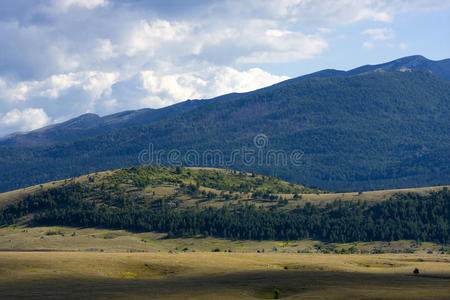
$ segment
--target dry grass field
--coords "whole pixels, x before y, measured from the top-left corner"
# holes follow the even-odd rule
[[[419,243],[413,241],[373,242],[337,243],[323,243],[319,241],[311,240],[290,241],[290,242],[265,240],[261,241],[251,241],[231,240],[215,238],[182,238],[166,239],[167,234],[150,232],[134,233],[123,230],[115,230],[88,228],[77,228],[56,226],[52,227],[41,227],[12,226],[0,228],[0,251],[67,251],[128,253],[137,252],[169,253],[188,252],[210,252],[217,249],[221,252],[227,251],[243,253],[266,253],[270,252],[285,253],[318,253],[326,251],[339,253],[342,249],[347,250],[353,247],[356,253],[376,253],[383,252],[387,253],[408,252],[433,254],[441,252],[442,245],[427,242]]]
[[[32,216],[26,216],[14,225],[0,228],[0,299],[205,299],[446,299],[450,299],[450,258],[448,246],[425,242],[407,241],[384,242],[326,243],[312,240],[290,241],[245,241],[197,237],[168,239],[167,234],[150,232],[143,233],[95,228],[49,227],[28,227],[25,222]],[[414,192],[424,194],[442,189],[442,186],[414,189],[344,193],[304,193],[294,199],[294,194],[282,194],[283,198],[289,200],[281,209],[291,210],[308,202],[315,204],[325,204],[334,200],[375,202],[387,200],[397,192]],[[250,193],[240,193],[238,198],[225,201],[219,197],[206,201],[181,193],[176,195],[181,207],[204,206],[220,207],[227,203],[246,201],[253,205]],[[0,208],[18,201],[27,195],[41,190],[64,185],[66,181],[59,181],[0,194]],[[179,193],[180,185],[164,181],[157,184],[147,186],[140,191],[144,199],[159,199]],[[76,178],[76,182],[97,185],[114,171],[110,171]],[[219,194],[220,190],[201,185],[200,190]],[[269,206],[278,204],[277,199],[254,204]],[[128,184],[121,184],[126,192],[134,193],[135,188]],[[419,274],[412,274],[415,268],[419,269]],[[230,172],[225,170],[213,170],[220,172]],[[280,182],[284,186],[290,183]]]
[[[448,256],[423,254],[347,255],[271,253],[211,253],[203,252],[170,254],[166,253],[103,253],[81,252],[0,252],[0,299],[27,298],[66,299],[210,299],[353,299],[367,298],[374,299],[448,299],[450,292],[450,265]],[[413,275],[412,270],[417,267],[420,271],[420,275]]]
[[[391,251],[398,249],[412,248],[417,252],[410,254],[344,254],[298,253],[304,251],[317,252],[317,244],[323,248],[331,245],[309,240],[288,242],[266,241],[233,241],[221,239],[205,238],[166,239],[164,234],[148,233],[132,233],[121,230],[85,229],[62,227],[16,227],[0,228],[0,299],[231,299],[359,299],[450,299],[450,256],[439,251],[440,246],[430,243],[415,244],[412,240],[387,243],[368,243],[332,244],[337,249],[347,249],[352,246],[362,250],[380,249]],[[415,267],[421,272],[417,275],[412,274]],[[222,252],[211,252],[218,248]]]

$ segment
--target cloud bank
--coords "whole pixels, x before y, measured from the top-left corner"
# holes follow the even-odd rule
[[[257,0],[235,1],[187,1],[40,0],[32,1],[20,0],[16,1],[3,1],[0,5],[0,136],[18,130],[31,130],[85,113],[92,112],[104,115],[122,110],[164,106],[188,99],[208,98],[231,92],[243,92],[273,84],[289,78],[281,74],[272,74],[264,69],[266,65],[283,64],[316,58],[329,48],[329,34],[334,28],[364,21],[378,22],[385,26],[365,29],[361,34],[368,38],[364,47],[370,47],[382,40],[392,39],[396,34],[388,27],[396,15],[406,11],[437,9],[449,3],[440,1],[379,1],[365,0],[317,1],[297,0],[265,1]]]

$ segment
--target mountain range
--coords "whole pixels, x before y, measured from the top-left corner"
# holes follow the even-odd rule
[[[233,93],[206,100],[189,100],[164,108],[129,111],[103,117],[89,114],[61,123],[27,133],[11,135],[0,140],[0,192],[30,185],[105,170],[131,166],[143,163],[137,158],[151,147],[166,154],[161,160],[147,162],[166,164],[171,162],[167,155],[172,149],[182,157],[191,150],[201,154],[210,151],[221,154],[222,165],[217,161],[175,161],[186,165],[223,166],[223,161],[232,162],[224,167],[275,176],[290,181],[331,190],[400,188],[448,183],[450,179],[450,122],[449,118],[450,88],[450,60],[432,61],[420,56],[410,56],[379,65],[367,65],[349,71],[325,70],[285,81],[269,87],[246,93]],[[241,156],[232,153],[243,148],[288,154],[301,153],[299,161],[294,164],[271,161],[249,163]],[[256,144],[255,136],[263,138],[264,146]]]
[[[320,78],[336,76],[350,76],[378,70],[384,70],[388,71],[413,69],[418,70],[429,71],[438,76],[450,81],[450,59],[446,59],[438,61],[430,60],[420,55],[416,55],[398,59],[390,62],[374,65],[366,65],[346,71],[331,69],[327,69],[284,81],[274,85],[254,91],[243,93],[233,93],[206,100],[187,100],[170,106],[157,109],[152,109],[148,108],[137,110],[126,111],[102,117],[92,113],[82,115],[62,123],[52,125],[26,133],[16,133],[0,138],[0,146],[9,146],[28,147],[39,146],[74,140],[86,137],[101,135],[114,130],[127,127],[143,125],[171,117],[188,112],[202,105],[213,101],[237,98],[279,87],[285,85],[294,83],[313,78]]]

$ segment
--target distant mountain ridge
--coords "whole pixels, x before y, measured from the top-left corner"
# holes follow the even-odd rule
[[[327,190],[359,190],[382,189],[439,185],[450,183],[450,82],[427,71],[412,70],[407,72],[396,71],[364,72],[357,75],[325,77],[294,81],[249,93],[240,97],[223,100],[207,101],[191,111],[140,126],[121,128],[102,135],[41,147],[0,147],[0,192],[40,183],[104,170],[121,168],[140,164],[139,155],[151,145],[166,154],[173,150],[179,152],[181,156],[191,150],[201,153],[216,150],[223,154],[223,158],[229,162],[234,150],[245,147],[255,149],[254,136],[264,134],[268,141],[263,151],[282,150],[285,154],[300,149],[304,154],[298,164],[285,164],[269,161],[262,164],[245,162],[242,157],[235,157],[227,168],[259,173]],[[191,163],[183,161],[185,165],[192,166],[225,167],[213,161]],[[168,164],[168,156],[158,163]]]
[[[223,100],[235,99],[256,93],[269,90],[290,84],[299,82],[313,78],[323,78],[337,76],[352,76],[382,69],[387,71],[402,70],[415,70],[430,71],[435,75],[450,81],[450,59],[446,59],[438,61],[431,60],[419,55],[415,55],[394,60],[390,62],[374,65],[367,65],[346,71],[331,69],[327,69],[291,79],[264,88],[249,92],[241,93],[232,93],[220,96],[207,100],[189,100],[166,107],[158,109],[146,109],[126,111],[102,117],[95,114],[85,114],[62,123],[52,125],[26,133],[16,133],[0,138],[0,146],[23,147],[45,146],[61,142],[73,141],[79,139],[101,135],[118,129],[135,126],[140,126],[172,117],[189,112],[206,103]]]
[[[390,62],[385,63],[376,65],[367,65],[356,68],[346,72],[346,74],[350,75],[354,75],[363,73],[371,71],[378,69],[389,70],[389,71],[398,70],[405,68],[415,70],[427,71],[431,71],[435,75],[450,81],[450,59],[445,59],[438,61],[430,60],[420,55],[415,55],[394,60]]]
[[[244,93],[232,93],[214,98],[215,99],[228,99],[241,97],[258,91],[262,91],[285,85],[294,83],[313,78],[323,78],[337,76],[352,76],[382,69],[388,71],[392,71],[404,69],[404,68],[413,70],[428,71],[432,72],[433,74],[446,80],[450,80],[450,58],[437,61],[430,60],[420,55],[414,55],[401,58],[385,63],[373,65],[365,65],[346,71],[334,69],[326,69],[301,76],[283,81],[274,85],[253,91]]]
[[[61,123],[52,125],[25,133],[17,133],[0,138],[0,146],[23,147],[43,146],[63,142],[73,141],[78,139],[105,134],[114,130],[134,126],[139,126],[171,117],[179,114],[188,112],[203,104],[207,100],[189,100],[159,109],[152,109],[148,108],[144,109],[127,111],[101,117],[96,114],[90,113],[85,114]]]

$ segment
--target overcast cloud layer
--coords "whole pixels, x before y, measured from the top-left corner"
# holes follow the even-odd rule
[[[339,40],[346,39],[345,30],[366,26],[357,33],[360,50],[380,47],[405,50],[410,46],[392,28],[397,17],[406,14],[425,14],[435,11],[449,11],[449,1],[436,1],[324,0],[320,1],[302,0],[193,1],[89,0],[46,0],[22,1],[4,0],[0,5],[0,136],[16,131],[27,131],[90,112],[102,115],[129,109],[165,106],[188,99],[208,98],[227,93],[249,91],[290,78],[290,64],[317,60]],[[341,54],[351,57],[351,51]]]

